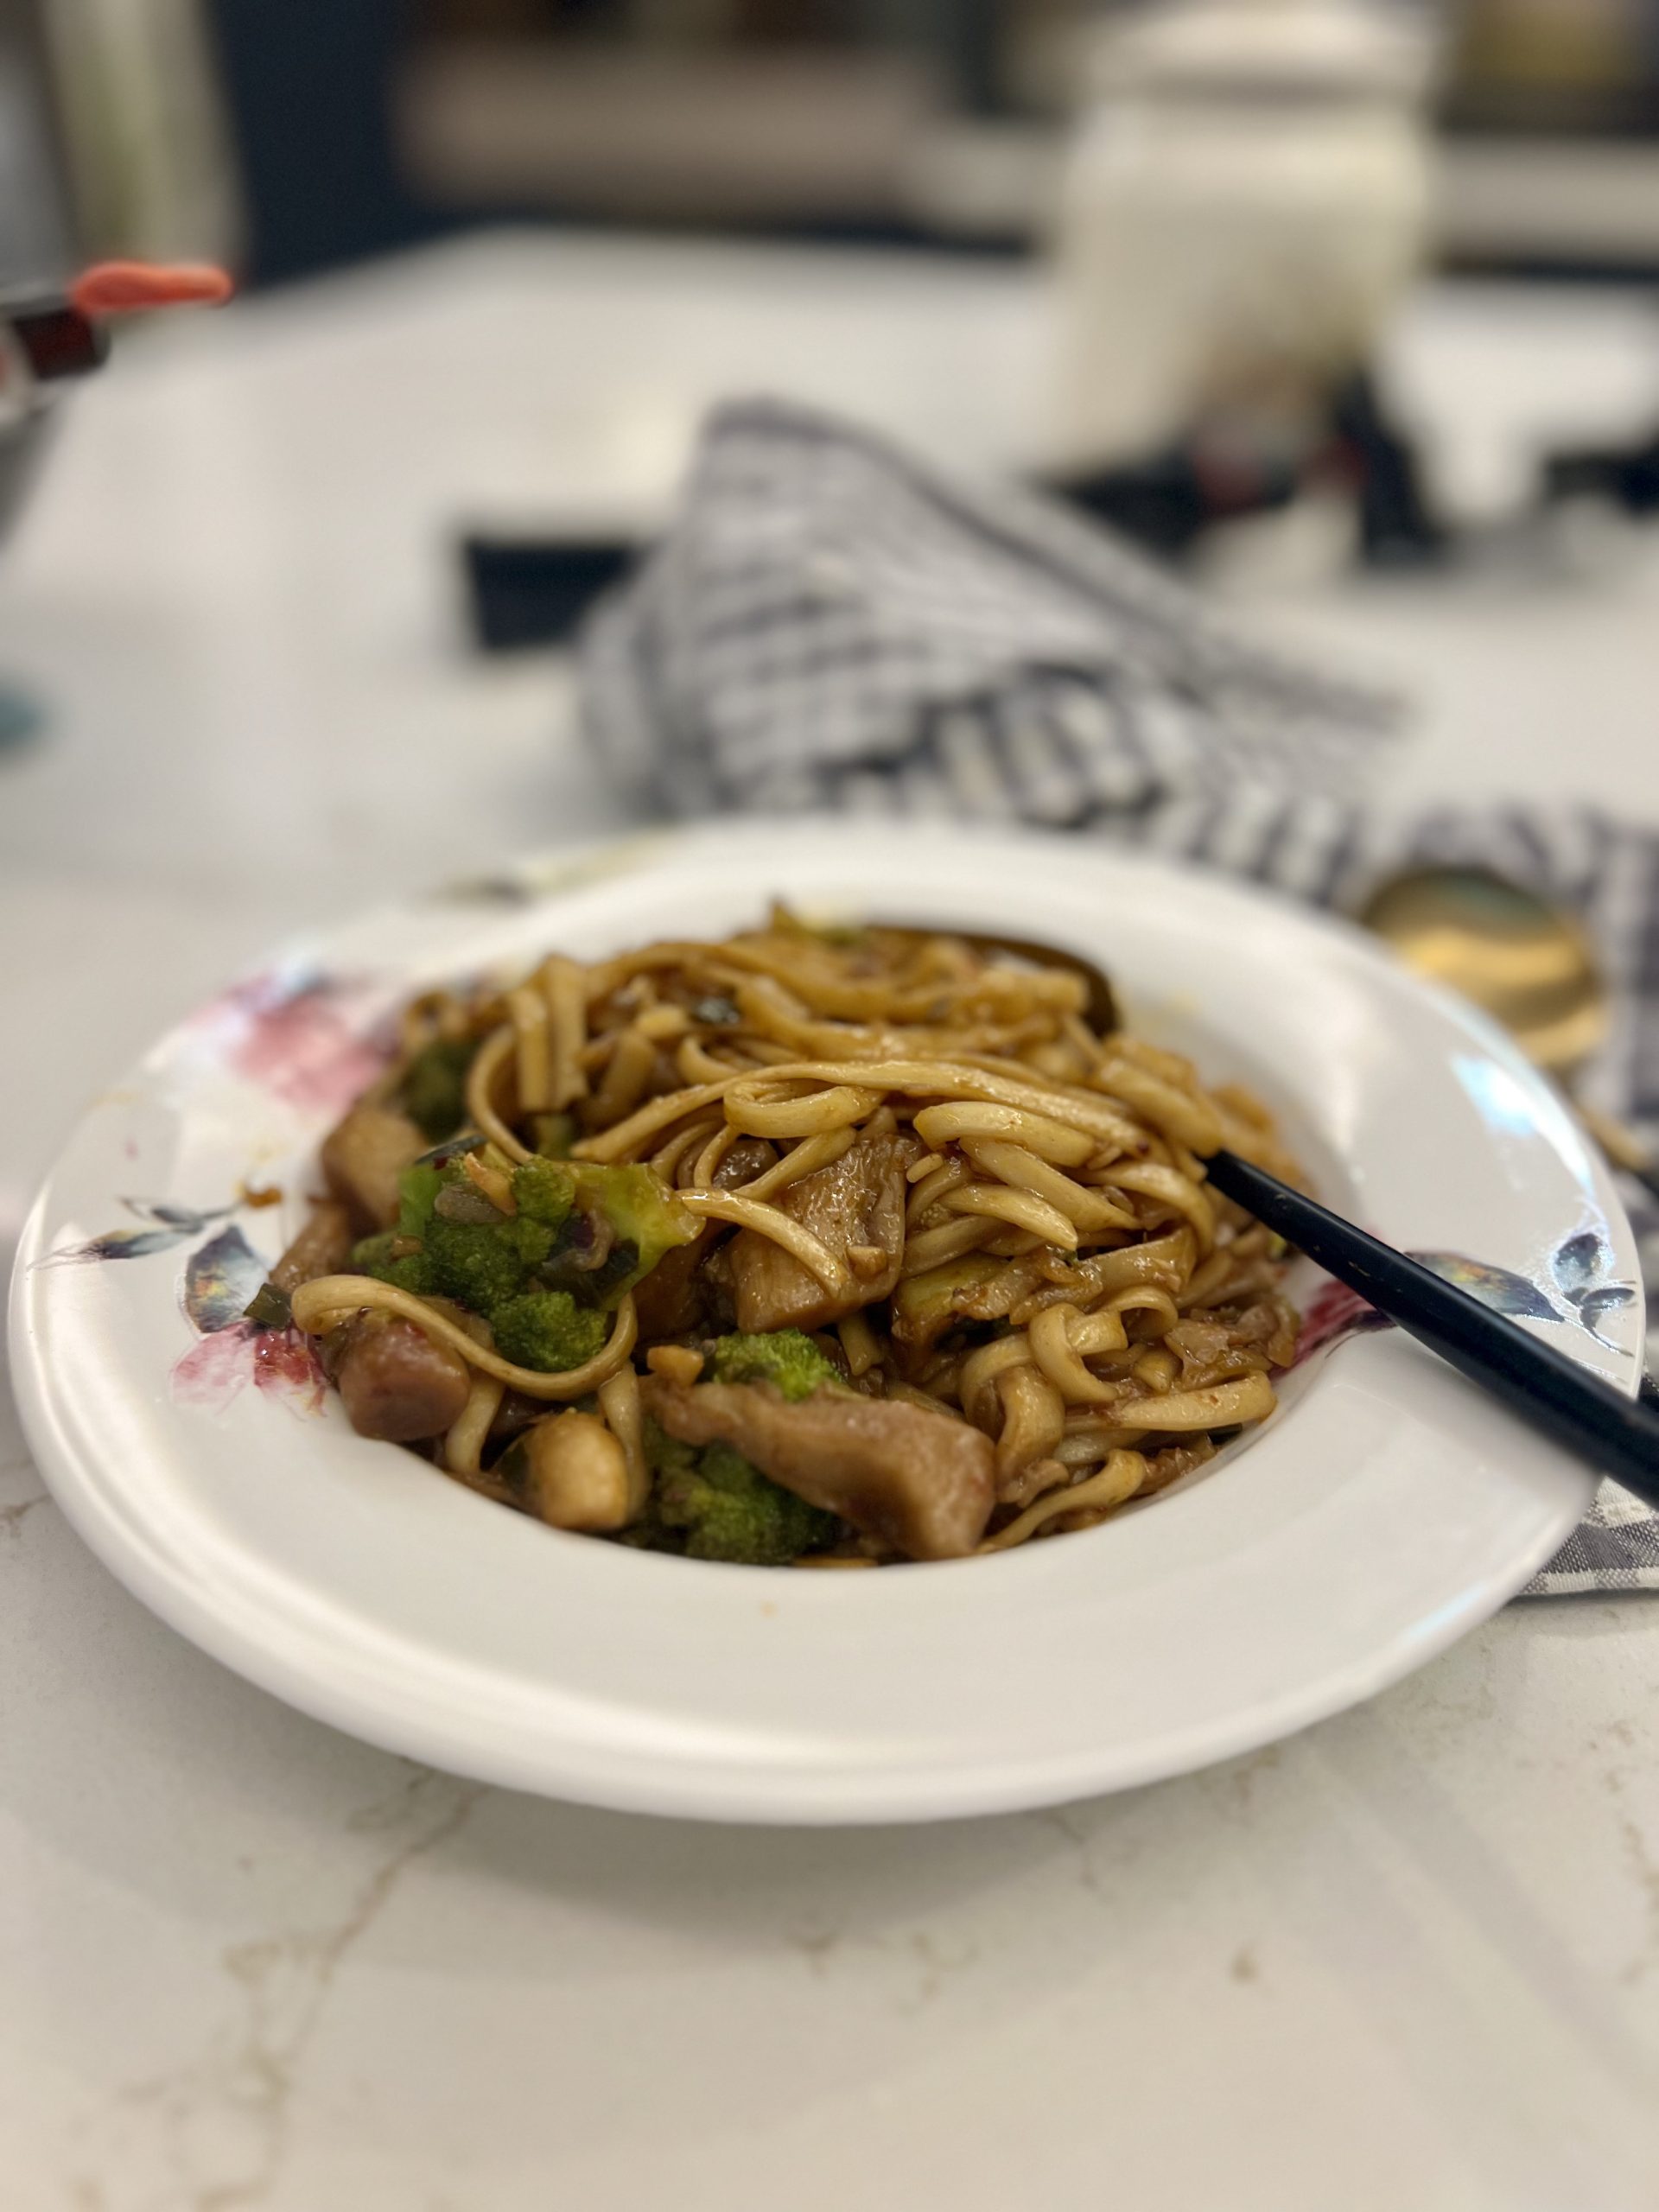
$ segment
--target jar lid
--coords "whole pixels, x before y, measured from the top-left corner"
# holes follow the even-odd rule
[[[1427,17],[1410,4],[1374,4],[1374,0],[1157,0],[1096,32],[1091,40],[1091,76],[1097,90],[1108,93],[1133,90],[1201,92],[1224,96],[1354,92],[1414,96],[1427,88],[1435,55],[1436,38]]]

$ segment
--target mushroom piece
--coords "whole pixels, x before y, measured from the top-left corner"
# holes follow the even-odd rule
[[[354,1224],[363,1232],[388,1228],[396,1221],[399,1204],[398,1177],[427,1150],[427,1141],[418,1127],[405,1116],[378,1106],[361,1105],[353,1108],[329,1135],[321,1147],[321,1163],[332,1195],[346,1207]]]
[[[888,1296],[897,1282],[904,1249],[906,1149],[901,1139],[888,1135],[864,1136],[836,1160],[784,1189],[776,1200],[777,1207],[805,1227],[849,1267],[853,1287],[845,1296],[828,1291],[794,1255],[752,1229],[742,1230],[730,1246],[738,1326],[744,1332],[760,1332],[787,1327],[809,1330],[830,1325],[850,1312]]]
[[[289,1294],[308,1281],[343,1271],[350,1259],[354,1239],[348,1210],[340,1201],[316,1200],[306,1222],[271,1270],[270,1281],[280,1293]]]
[[[592,1414],[570,1409],[537,1421],[512,1449],[499,1468],[531,1513],[554,1527],[569,1530],[610,1533],[626,1526],[632,1515],[632,1485],[626,1452],[603,1421]]]
[[[646,1339],[690,1334],[706,1321],[707,1296],[702,1270],[709,1253],[713,1231],[706,1225],[690,1243],[669,1249],[638,1286],[635,1293],[641,1338]]]
[[[463,1410],[470,1390],[469,1370],[458,1354],[403,1318],[370,1308],[338,1332],[341,1341],[329,1349],[334,1378],[354,1429],[366,1437],[401,1443],[419,1442],[447,1433]]]

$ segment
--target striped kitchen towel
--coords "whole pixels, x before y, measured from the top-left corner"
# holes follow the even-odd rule
[[[1595,1104],[1659,1141],[1659,839],[1581,811],[1447,810],[1402,817],[1365,798],[1400,718],[1396,702],[1321,676],[1234,637],[1195,594],[1111,535],[1030,493],[965,488],[866,432],[788,404],[756,400],[724,408],[707,427],[677,517],[640,572],[595,612],[582,644],[585,728],[606,766],[646,809],[684,817],[721,810],[916,813],[1072,829],[1249,876],[1319,904],[1351,911],[1387,874],[1430,860],[1486,867],[1573,907],[1596,938],[1622,1016],[1585,1086]],[[1605,1483],[1584,1523],[1531,1589],[1539,1593],[1659,1587],[1659,1515]],[[1653,1285],[1659,1282],[1659,1207],[1640,1185],[1624,1188]]]

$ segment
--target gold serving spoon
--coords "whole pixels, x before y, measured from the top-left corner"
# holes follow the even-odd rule
[[[870,925],[891,936],[901,936],[918,941],[940,934],[953,937],[982,955],[1007,954],[1033,966],[1065,969],[1080,976],[1085,988],[1084,1018],[1097,1033],[1104,1035],[1119,1026],[1116,1002],[1112,985],[1103,971],[1086,957],[1044,942],[1014,936],[978,933],[940,925],[938,930],[887,921],[876,921]]]
[[[1659,1167],[1633,1132],[1573,1095],[1573,1079],[1604,1040],[1612,1020],[1610,995],[1586,931],[1567,913],[1490,870],[1439,864],[1415,868],[1390,878],[1375,891],[1357,916],[1417,972],[1466,996],[1504,1027],[1535,1065],[1561,1085],[1586,1129],[1610,1160],[1659,1198]],[[1082,955],[1027,939],[970,933],[965,940],[977,950],[1076,970],[1088,988],[1088,1019],[1102,1034],[1117,1025],[1113,988],[1103,971]],[[886,923],[895,933],[922,934]]]
[[[1606,1036],[1611,1018],[1609,994],[1588,936],[1575,919],[1535,894],[1484,869],[1431,865],[1389,879],[1370,897],[1357,918],[1389,944],[1410,968],[1471,999],[1509,1031],[1525,1054],[1567,1092],[1584,1125],[1609,1159],[1659,1197],[1659,1167],[1633,1134],[1573,1095],[1574,1078]]]

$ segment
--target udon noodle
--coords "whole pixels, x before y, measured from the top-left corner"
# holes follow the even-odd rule
[[[397,1062],[324,1145],[329,1192],[255,1306],[315,1338],[359,1429],[408,1444],[484,1495],[563,1527],[702,1558],[844,1567],[1001,1551],[1093,1527],[1202,1464],[1230,1433],[1273,1413],[1272,1373],[1294,1359],[1297,1319],[1279,1289],[1284,1255],[1270,1234],[1207,1184],[1204,1157],[1221,1145],[1292,1174],[1264,1109],[1237,1087],[1205,1088],[1186,1059],[1122,1032],[1078,968],[944,934],[886,928],[816,929],[777,909],[765,926],[716,942],[668,941],[587,964],[555,954],[512,986],[427,991],[404,1008]]]

